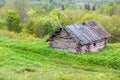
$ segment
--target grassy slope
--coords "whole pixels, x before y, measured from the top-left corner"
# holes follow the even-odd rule
[[[48,44],[41,40],[32,42],[16,40],[11,39],[7,38],[0,37],[0,80],[119,80],[120,74],[120,44],[109,44],[108,48],[105,49],[100,52],[92,54],[79,55],[75,54],[71,54],[67,52],[56,51],[49,48]]]

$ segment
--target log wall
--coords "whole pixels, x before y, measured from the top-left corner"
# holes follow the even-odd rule
[[[76,49],[77,43],[77,38],[76,40],[75,36],[73,36],[69,35],[66,31],[63,30],[61,33],[53,38],[53,41],[50,42],[51,47],[57,50],[67,51],[70,52],[77,53]]]
[[[80,47],[80,52],[79,53],[94,52],[100,51],[98,50],[101,49],[105,47],[106,47],[106,41],[108,40],[104,39],[100,41],[97,41],[93,43],[86,45]]]
[[[90,46],[90,52],[96,52],[100,49],[104,48],[105,46],[105,40],[102,41],[94,43],[93,42]]]
[[[64,30],[63,29],[60,33],[53,37],[52,41],[50,41],[50,46],[55,49],[58,50],[66,51],[76,53],[82,53],[91,52],[95,52],[99,50],[100,49],[101,49],[105,47],[107,43],[107,39],[99,40],[101,41],[96,41],[96,42],[85,45],[82,45],[82,41],[78,40],[74,35],[70,34],[69,34]]]

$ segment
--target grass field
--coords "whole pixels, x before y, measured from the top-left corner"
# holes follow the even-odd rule
[[[113,44],[109,44],[107,48],[100,51],[100,52],[82,55],[74,54],[72,54],[68,52],[57,51],[50,48],[49,47],[48,43],[45,43],[44,40],[38,40],[30,42],[30,41],[17,40],[3,37],[0,37],[0,80],[120,80],[120,43]]]

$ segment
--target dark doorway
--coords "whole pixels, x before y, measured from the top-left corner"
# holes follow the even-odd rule
[[[95,46],[96,46],[96,43],[92,44]]]

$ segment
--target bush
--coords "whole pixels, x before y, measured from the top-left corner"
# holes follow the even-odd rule
[[[116,5],[118,4],[109,3],[111,4],[105,5],[100,7],[100,12],[104,14],[111,15],[115,14],[115,12],[118,6]]]
[[[43,37],[48,34],[52,34],[52,31],[53,33],[58,26],[57,20],[54,19],[56,18],[52,18],[48,16],[44,17],[41,17],[30,19],[28,25],[27,26],[28,32],[33,33],[31,34],[36,34],[37,37]]]
[[[89,20],[94,20],[94,19],[98,21],[100,20],[101,16],[100,14],[91,12],[92,13],[87,13],[82,16],[81,21],[83,22]]]
[[[49,15],[45,16],[37,16],[33,17],[29,16],[29,21],[27,27],[28,32],[34,34],[38,37],[43,37],[49,34],[52,34],[59,26],[59,22],[60,24],[59,19],[59,15],[54,13],[50,13]]]
[[[116,42],[120,42],[120,27],[119,29],[120,21],[120,16],[114,15],[112,16],[106,16],[103,18],[104,19],[99,22],[107,29],[107,30],[111,35],[110,40],[109,38],[109,42],[113,42],[111,43]]]
[[[0,19],[0,29],[4,28],[6,25],[6,21],[3,19],[4,20]]]
[[[35,35],[31,35],[27,33],[26,34],[26,30],[23,30],[19,33],[11,32],[7,30],[0,30],[0,36],[11,38],[21,40],[34,41],[38,39],[33,36]]]
[[[11,10],[7,12],[6,19],[8,30],[11,31],[20,32],[21,31],[20,20],[20,16],[18,15],[19,14],[14,11]]]

